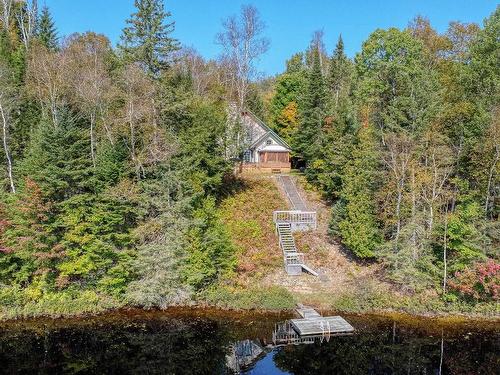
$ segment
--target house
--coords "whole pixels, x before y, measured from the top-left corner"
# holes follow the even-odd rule
[[[243,153],[243,168],[255,168],[272,171],[278,170],[283,171],[289,170],[291,166],[290,156],[291,150],[290,146],[277,134],[255,115],[251,112],[246,110],[241,113],[241,119],[245,140],[245,150]]]

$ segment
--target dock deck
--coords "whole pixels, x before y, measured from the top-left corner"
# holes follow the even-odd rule
[[[273,333],[273,341],[275,345],[306,344],[311,344],[317,342],[329,341],[331,337],[349,335],[353,334],[355,330],[346,320],[339,316],[332,316],[324,317],[311,307],[299,304],[296,309],[297,314],[302,318],[288,320],[277,324]]]
[[[345,320],[339,316],[335,316],[325,317],[320,316],[316,317],[312,317],[300,319],[293,319],[290,321],[295,331],[301,336],[320,335],[329,334],[333,335],[338,334],[348,334],[354,332],[354,328]]]

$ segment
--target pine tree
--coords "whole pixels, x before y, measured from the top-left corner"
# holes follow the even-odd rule
[[[64,256],[58,266],[59,274],[56,282],[59,287],[64,287],[73,282],[83,287],[88,286],[99,289],[110,294],[119,295],[124,292],[131,275],[129,264],[135,253],[129,250],[133,240],[129,229],[134,226],[136,214],[134,208],[125,197],[117,197],[112,194],[103,193],[99,195],[91,194],[78,194],[71,197],[60,204],[60,213],[54,225],[62,236],[60,245],[64,250]]]
[[[350,93],[352,64],[344,52],[344,44],[341,36],[340,35],[334,52],[331,58],[328,79],[328,85],[332,98],[332,102],[334,109],[338,104],[341,99]]]
[[[200,208],[194,211],[194,220],[193,225],[188,234],[189,244],[185,270],[185,277],[188,284],[199,290],[208,286],[219,279],[225,277],[233,271],[236,265],[235,253],[235,249],[221,220],[215,205],[215,200],[212,196],[203,201]]]
[[[342,243],[361,258],[366,258],[376,256],[375,250],[382,240],[377,224],[375,200],[375,195],[378,160],[377,144],[370,124],[366,124],[358,131],[358,141],[352,152],[352,158],[345,170],[345,182],[343,187],[341,199],[346,202],[345,211],[345,218],[338,224],[342,238]]]
[[[296,150],[306,163],[308,167],[317,154],[320,147],[320,135],[325,116],[326,102],[326,94],[324,78],[322,72],[320,60],[320,53],[317,47],[313,51],[313,60],[311,70],[308,75],[306,86],[305,94],[302,100],[303,104],[300,117],[300,124],[294,141]]]
[[[0,233],[1,237],[0,246],[0,280],[17,284],[33,283],[34,279],[38,278],[43,285],[47,276],[55,271],[55,264],[60,255],[54,246],[54,237],[50,226],[51,220],[51,203],[46,200],[41,190],[34,181],[27,178],[24,182],[23,189],[16,195],[11,196],[7,209],[3,209],[0,201],[0,213],[2,217],[0,221]]]
[[[317,176],[317,181],[321,187],[326,199],[330,201],[334,201],[339,198],[342,188],[344,179],[344,169],[351,157],[354,139],[354,132],[357,125],[350,101],[346,100],[335,109],[334,113],[326,118],[322,131],[321,140],[321,146],[319,150],[319,155],[315,160],[312,165]]]
[[[143,66],[151,75],[156,76],[163,70],[169,67],[172,59],[172,53],[179,49],[179,41],[169,36],[174,30],[174,22],[166,23],[166,20],[171,17],[171,13],[164,10],[163,0],[135,0],[135,5],[137,12],[132,14],[132,17],[126,21],[129,26],[124,28],[119,47],[122,51],[125,58],[131,62],[137,62]]]
[[[56,27],[51,15],[48,7],[44,6],[41,13],[40,18],[38,25],[38,30],[37,35],[38,39],[42,42],[45,47],[53,51],[58,49],[58,39]]]
[[[322,186],[326,200],[338,200],[342,188],[343,174],[344,167],[351,156],[355,123],[354,106],[350,97],[352,81],[352,64],[345,54],[342,38],[340,36],[337,45],[330,62],[330,68],[327,80],[329,96],[328,113],[321,133],[321,145],[318,154],[311,167],[315,170],[314,173],[317,177],[318,183]]]
[[[93,170],[90,158],[88,156],[89,140],[84,127],[74,121],[67,112],[63,111],[61,115],[61,121],[57,128],[43,120],[34,132],[25,158],[20,164],[20,172],[25,176],[32,178],[40,187],[48,199],[60,202],[76,194],[93,191],[95,187],[95,182],[92,178]]]

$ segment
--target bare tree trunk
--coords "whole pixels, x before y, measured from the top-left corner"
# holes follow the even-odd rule
[[[134,106],[132,102],[128,104],[129,110],[129,118],[130,142],[130,147],[131,157],[134,164],[136,168],[137,174],[138,179],[142,179],[141,178],[142,165],[138,162],[136,155],[135,140],[135,126],[133,118],[134,110]]]
[[[2,12],[1,17],[2,22],[4,29],[6,32],[9,28],[11,11],[13,2],[13,0],[1,0],[0,4],[1,6],[0,8]]]
[[[494,172],[495,169],[500,157],[500,145],[496,145],[496,151],[494,160],[489,171],[488,181],[486,193],[485,208],[485,215],[486,217],[488,213],[489,201],[491,186],[492,181]]]
[[[10,185],[11,191],[13,193],[17,192],[16,191],[14,183],[12,168],[12,161],[9,150],[7,136],[8,138],[8,127],[7,116],[4,110],[2,103],[0,101],[0,114],[2,118],[3,143],[4,151],[6,156],[7,164],[7,168]]]
[[[90,115],[90,138],[91,154],[91,158],[94,169],[96,166],[95,145],[94,133],[95,121],[95,117],[96,119],[95,113],[92,112]]]
[[[442,373],[442,367],[444,355],[444,330],[442,329],[441,337],[440,360],[439,369],[439,373],[437,374],[441,375]]]
[[[106,134],[107,137],[110,143],[110,144],[114,146],[114,142],[111,130],[108,125],[107,122],[106,116],[104,115],[104,111],[101,104],[99,104],[99,110],[100,116],[99,116],[103,124]]]
[[[447,237],[448,217],[448,209],[446,209],[445,216],[444,235],[443,256],[444,267],[443,274],[443,296],[446,292],[447,282]]]
[[[401,212],[402,192],[402,186],[398,186],[397,198],[396,207],[396,214],[397,224],[395,240],[396,240],[396,244],[398,243],[401,229],[401,217],[400,210]],[[399,182],[398,185],[400,185]]]
[[[429,205],[429,217],[428,226],[429,224],[428,233],[428,238],[429,236],[429,239],[432,234],[434,218],[434,210],[433,203],[432,201]]]
[[[26,14],[22,11],[18,13],[17,18],[18,23],[22,38],[23,43],[26,49],[27,49],[33,35],[34,35],[37,22],[38,13],[38,9],[37,0],[32,0],[31,3],[26,2]]]
[[[415,173],[415,168],[413,165],[411,171],[411,175],[412,207],[411,211],[413,226],[414,226],[413,231],[411,238],[411,240],[413,244],[413,259],[416,259],[417,257],[416,249],[417,245],[417,241],[416,239],[417,235],[415,226],[416,222],[416,194]]]
[[[54,127],[58,128],[59,123],[58,122],[57,104],[56,104],[55,100],[52,100],[51,103],[51,114]]]

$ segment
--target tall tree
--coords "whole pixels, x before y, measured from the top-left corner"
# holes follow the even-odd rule
[[[321,68],[320,57],[320,51],[318,47],[313,50],[313,59],[312,66],[308,74],[305,92],[301,102],[303,102],[300,117],[300,122],[294,142],[296,148],[299,154],[309,166],[317,154],[320,147],[320,136],[325,117],[326,103],[326,97],[325,82]]]
[[[10,130],[12,127],[13,115],[15,108],[15,92],[12,86],[12,75],[9,68],[0,62],[0,122],[2,129],[1,135],[3,148],[7,166],[7,173],[10,189],[12,193],[16,193],[13,174],[13,166],[10,142]]]
[[[10,22],[12,15],[14,0],[0,0],[0,15],[1,25],[4,31],[8,31],[10,26]]]
[[[328,88],[332,96],[334,107],[338,106],[340,98],[345,97],[350,94],[352,69],[352,64],[345,54],[342,36],[340,34],[337,44],[330,61],[330,68],[327,80]]]
[[[356,125],[355,116],[355,108],[350,97],[353,85],[352,78],[352,63],[345,54],[343,42],[340,36],[334,52],[330,60],[329,72],[326,80],[328,96],[326,116],[321,132],[321,141],[317,156],[312,166],[316,171],[318,182],[322,187],[326,198],[331,201],[339,198],[342,187],[344,167],[346,165],[352,151],[353,137]]]
[[[144,165],[146,161],[148,145],[147,137],[154,131],[156,123],[154,101],[155,91],[155,87],[151,77],[136,65],[128,65],[120,72],[119,81],[120,95],[123,101],[124,105],[119,111],[116,120],[117,124],[121,129],[120,133],[123,137],[138,178],[144,177],[145,174]],[[156,157],[163,157],[160,153]]]
[[[223,47],[222,56],[222,60],[228,65],[228,87],[230,92],[233,96],[231,99],[235,100],[239,111],[244,106],[248,92],[250,81],[256,75],[255,62],[260,56],[268,50],[269,40],[261,36],[265,26],[260,17],[258,10],[253,6],[242,6],[241,13],[239,20],[236,16],[232,16],[223,21],[223,31],[217,34],[217,42]]]
[[[21,33],[22,40],[25,47],[27,49],[33,36],[35,35],[38,22],[38,4],[37,0],[27,0],[22,6],[20,10],[17,12],[16,17],[19,29],[20,29]]]
[[[103,120],[105,114],[106,104],[109,100],[111,85],[108,69],[107,61],[111,54],[111,47],[108,39],[104,36],[89,32],[83,35],[75,35],[69,40],[68,44],[65,48],[65,52],[69,54],[68,63],[68,78],[71,96],[76,107],[80,109],[86,116],[89,120],[90,154],[94,168],[96,164],[96,127],[99,122],[104,124],[109,141],[113,142],[109,128]]]
[[[38,25],[37,36],[38,38],[47,49],[53,51],[58,48],[58,39],[56,27],[51,15],[48,7],[44,6],[41,11],[40,18]]]
[[[27,92],[36,98],[42,111],[42,116],[51,119],[53,125],[57,127],[60,121],[61,110],[68,102],[67,92],[68,80],[68,57],[70,56],[62,51],[52,51],[43,45],[35,42],[29,50],[27,72],[26,86]]]
[[[377,173],[379,160],[377,143],[372,126],[365,122],[357,134],[357,143],[352,152],[352,158],[346,167],[345,174],[345,183],[342,190],[341,199],[345,202],[345,217],[339,224],[340,232],[342,236],[342,242],[360,258],[367,258],[376,256],[376,250],[381,242],[381,235],[376,217],[377,209],[375,202],[375,194],[377,187]]]
[[[318,156],[311,167],[315,169],[315,174],[317,174],[317,182],[321,186],[325,198],[329,201],[334,201],[340,198],[341,193],[345,177],[345,168],[351,156],[353,146],[355,131],[358,125],[356,120],[354,108],[352,107],[350,102],[345,101],[335,109],[335,111],[325,119],[325,123],[322,129],[320,148],[318,151]]]
[[[157,76],[161,71],[166,69],[171,65],[173,58],[173,53],[179,49],[179,42],[170,36],[174,30],[175,22],[166,22],[171,16],[170,12],[165,11],[163,0],[135,0],[134,4],[137,11],[126,22],[128,26],[124,28],[119,46],[127,61],[139,63],[147,72],[153,76]]]
[[[287,63],[287,70],[276,79],[274,90],[274,94],[271,101],[270,106],[271,125],[285,140],[291,144],[297,130],[299,122],[299,108],[300,98],[304,91],[306,76],[306,71],[302,54],[295,54]]]

